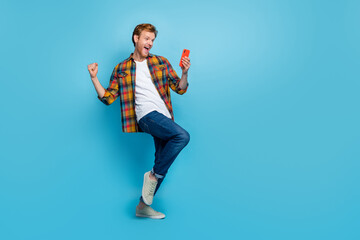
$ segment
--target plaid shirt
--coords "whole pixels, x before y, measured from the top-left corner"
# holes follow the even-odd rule
[[[110,78],[109,88],[105,89],[105,93],[102,98],[98,97],[100,101],[107,105],[111,104],[120,96],[122,127],[123,132],[143,132],[136,121],[135,104],[135,81],[136,65],[133,58],[133,53],[127,59],[115,66],[115,67]],[[174,119],[169,87],[178,94],[184,94],[187,90],[188,85],[184,90],[179,87],[180,78],[179,78],[169,62],[165,57],[149,54],[150,55],[146,58],[150,72],[152,80],[161,97],[169,111],[173,121]]]

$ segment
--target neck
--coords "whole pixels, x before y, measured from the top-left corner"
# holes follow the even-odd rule
[[[142,57],[139,52],[135,50],[133,54],[134,61],[135,60],[139,62],[141,62],[145,60],[146,58],[147,57]]]

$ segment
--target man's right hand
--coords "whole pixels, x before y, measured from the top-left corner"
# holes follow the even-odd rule
[[[97,63],[93,63],[88,65],[88,70],[90,74],[91,78],[95,78],[97,74],[98,70],[98,65]]]

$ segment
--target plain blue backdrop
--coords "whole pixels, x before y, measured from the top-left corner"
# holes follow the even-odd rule
[[[360,239],[360,193],[359,189],[360,129],[359,125],[360,1],[268,0],[242,1],[229,0],[217,1],[20,1],[1,0],[0,5],[1,41],[0,50],[1,87],[0,216],[0,239],[52,239],[144,239],[158,237],[165,239],[274,239],[279,240]],[[152,168],[154,149],[152,137],[143,133],[135,134],[122,133],[119,100],[107,107],[99,101],[86,66],[94,61],[99,64],[98,79],[107,88],[112,69],[134,51],[131,39],[132,32],[137,23],[153,23],[159,31],[151,53],[167,57],[180,76],[182,71],[178,65],[183,48],[191,49],[188,93],[181,96],[172,92],[175,120],[191,134],[190,143],[175,161],[154,202],[154,208],[167,214],[166,220],[136,219],[134,215],[142,185],[143,174]]]

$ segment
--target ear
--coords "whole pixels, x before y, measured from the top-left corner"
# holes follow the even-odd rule
[[[137,41],[138,43],[139,37],[138,35],[134,35],[134,41],[136,45]]]

